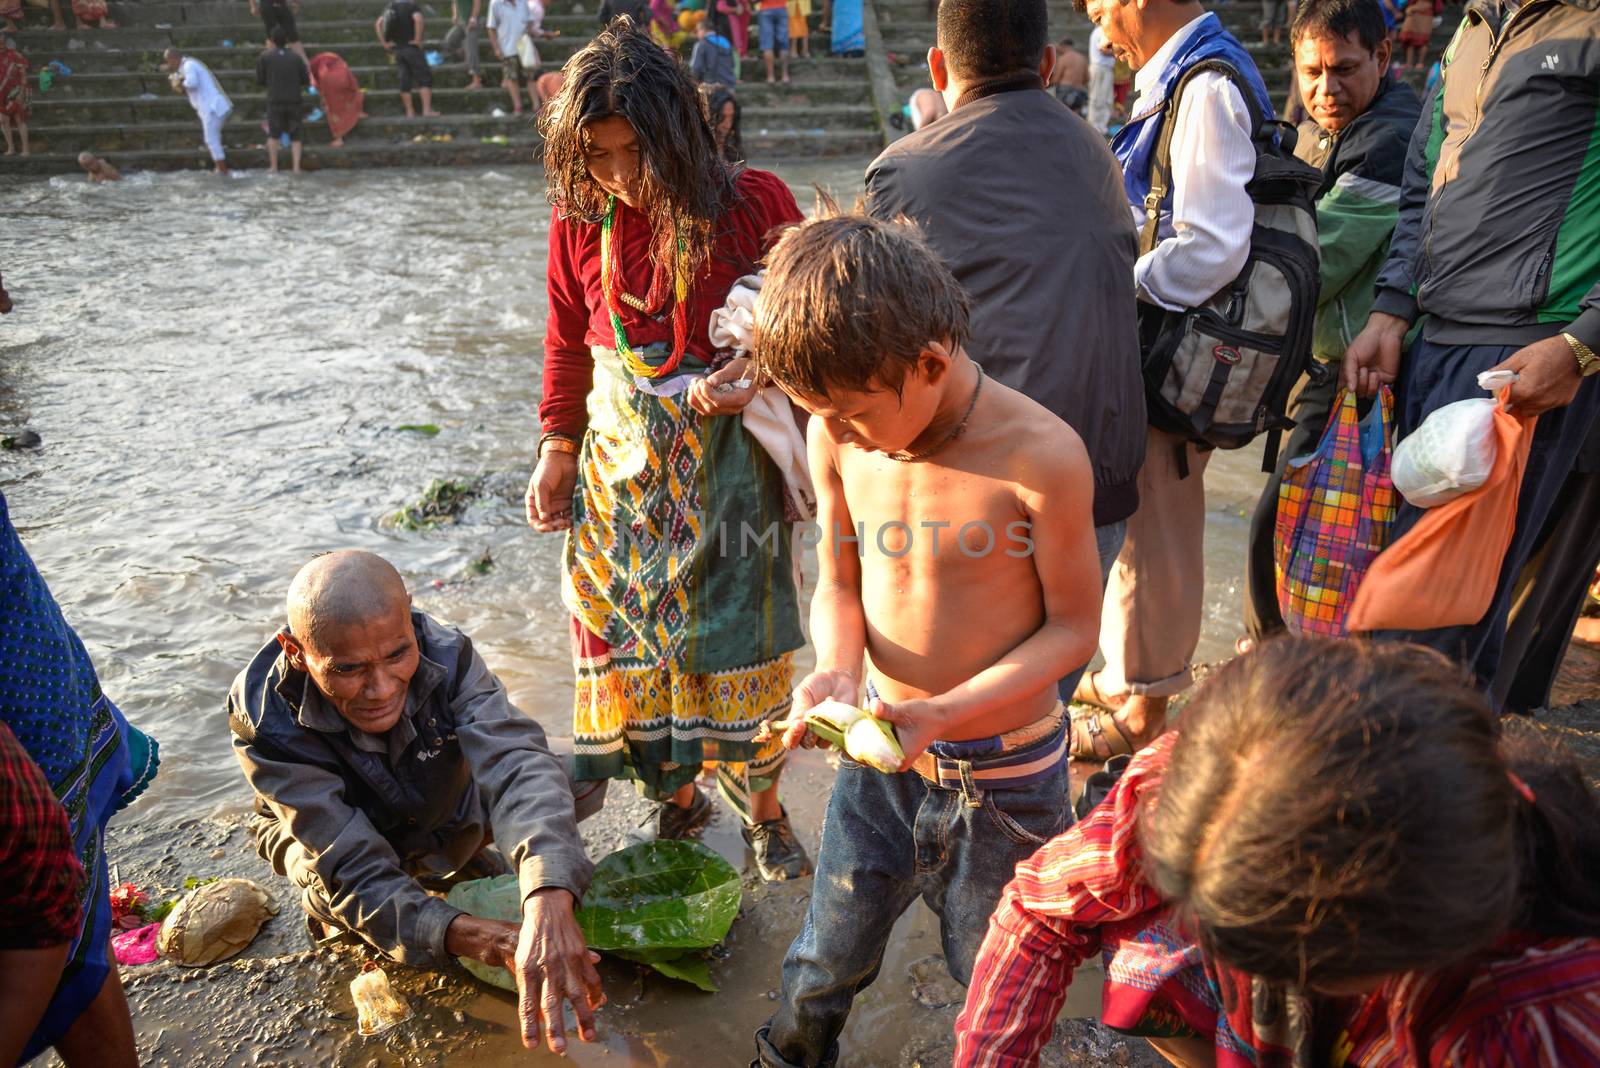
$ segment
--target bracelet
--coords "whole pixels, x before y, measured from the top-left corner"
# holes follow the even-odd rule
[[[575,455],[580,451],[579,442],[569,435],[553,432],[544,434],[540,439],[536,451],[536,457],[541,459],[547,448],[554,451]]]

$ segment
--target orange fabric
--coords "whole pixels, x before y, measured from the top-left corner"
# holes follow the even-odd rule
[[[332,139],[342,139],[355,127],[360,118],[364,117],[364,92],[345,61],[335,53],[325,52],[312,57],[309,66],[310,75],[326,113]]]
[[[1495,413],[1496,457],[1488,479],[1480,488],[1426,511],[1416,525],[1376,557],[1358,590],[1346,624],[1352,633],[1385,629],[1420,630],[1478,623],[1490,607],[1515,526],[1518,498],[1537,417],[1520,418],[1497,406]]]

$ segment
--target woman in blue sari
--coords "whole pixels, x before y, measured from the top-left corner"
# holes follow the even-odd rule
[[[11,523],[7,501],[0,494],[0,716],[42,771],[68,816],[74,849],[86,875],[81,903],[83,926],[69,949],[66,964],[52,998],[23,1053],[23,1063],[53,1045],[69,1066],[89,1065],[106,1068],[138,1065],[131,1021],[110,950],[112,923],[103,830],[112,815],[138,795],[154,776],[158,762],[155,742],[131,726],[103,692],[84,646],[67,623]]]

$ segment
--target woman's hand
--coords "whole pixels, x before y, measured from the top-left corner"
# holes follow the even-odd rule
[[[749,379],[750,359],[736,358],[717,371],[691,384],[688,393],[689,404],[696,411],[705,416],[734,415],[743,410],[757,394],[755,384]],[[739,387],[739,382],[750,382],[749,386]]]
[[[574,454],[551,449],[543,452],[530,479],[525,502],[527,521],[536,530],[542,532],[555,532],[571,529],[572,502],[577,476],[577,459]]]

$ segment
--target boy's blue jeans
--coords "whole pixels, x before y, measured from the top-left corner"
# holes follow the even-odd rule
[[[966,985],[995,907],[1018,862],[1032,855],[1043,842],[1064,830],[1070,821],[1068,765],[1065,761],[1044,780],[1023,788],[971,792],[935,786],[913,771],[888,776],[843,757],[827,808],[808,917],[783,962],[781,1008],[757,1035],[758,1063],[766,1068],[825,1068],[837,1062],[837,1043],[855,995],[875,980],[894,923],[920,894],[940,918],[943,950],[953,978]]]

